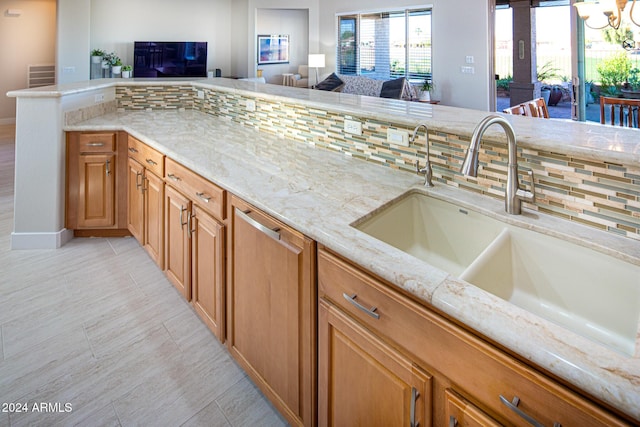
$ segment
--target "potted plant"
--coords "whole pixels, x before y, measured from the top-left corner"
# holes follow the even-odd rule
[[[640,69],[636,67],[630,69],[626,82],[621,90],[624,98],[640,99]]]
[[[421,102],[430,102],[431,98],[430,94],[432,89],[433,89],[433,83],[431,79],[429,78],[425,78],[422,83],[420,87],[420,91],[419,100]]]
[[[108,55],[108,59],[112,70],[112,74],[114,74],[118,75],[121,73],[122,63],[120,58],[113,52]]]
[[[546,104],[549,105],[550,98],[552,90],[552,85],[548,84],[548,80],[557,77],[557,69],[552,67],[552,63],[547,61],[542,67],[537,70],[537,80],[543,83],[541,90],[541,95],[544,99]]]
[[[123,65],[122,68],[122,77],[125,78],[130,78],[131,76],[132,66],[128,65]]]
[[[92,63],[101,63],[105,54],[104,50],[98,49],[94,49],[91,51],[91,55]]]

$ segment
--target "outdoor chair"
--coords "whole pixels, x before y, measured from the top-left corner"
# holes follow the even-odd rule
[[[626,126],[626,127],[639,128],[638,112],[640,105],[640,99],[616,98],[600,96],[600,123],[604,125],[606,120],[605,115],[608,109],[609,115],[609,121],[611,125]]]

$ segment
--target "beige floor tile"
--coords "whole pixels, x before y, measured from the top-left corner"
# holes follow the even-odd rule
[[[235,427],[247,427],[259,425],[265,427],[272,427],[287,426],[285,420],[279,415],[275,409],[263,396],[254,384],[246,377],[236,384],[216,401],[230,424]]]
[[[112,404],[110,402],[108,405],[96,411],[88,412],[81,410],[74,409],[70,415],[55,425],[57,426],[73,426],[84,427],[88,426],[93,427],[122,427],[118,419]]]
[[[0,395],[2,401],[14,401],[43,386],[49,382],[74,370],[78,365],[94,360],[82,328],[78,327],[40,343],[36,347],[10,357],[0,362]]]
[[[232,427],[229,423],[215,401],[213,401],[181,426],[182,427]]]

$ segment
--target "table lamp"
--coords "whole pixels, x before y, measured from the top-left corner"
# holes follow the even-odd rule
[[[325,54],[309,54],[308,59],[308,66],[316,69],[316,80],[315,84],[319,84],[318,68],[324,68],[325,66]]]

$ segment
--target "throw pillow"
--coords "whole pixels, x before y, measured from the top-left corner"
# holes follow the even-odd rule
[[[327,91],[339,91],[345,83],[334,73],[333,73],[321,82],[315,85],[315,89]]]
[[[383,83],[380,95],[380,97],[384,98],[401,99],[402,96],[406,78],[402,77],[397,79],[386,81]]]

